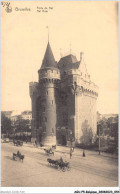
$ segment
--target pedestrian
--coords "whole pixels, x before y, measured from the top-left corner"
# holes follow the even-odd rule
[[[72,149],[70,147],[70,160],[72,157]]]
[[[35,139],[35,145],[37,148],[37,141]]]
[[[61,156],[59,161],[61,162],[59,163],[63,163],[63,158]]]
[[[52,153],[52,147],[50,147],[49,152]]]
[[[74,152],[74,147],[72,147],[72,152]]]
[[[85,154],[85,150],[83,150],[83,157],[87,156]]]
[[[17,156],[20,157],[21,155],[20,151],[18,149],[17,154]]]

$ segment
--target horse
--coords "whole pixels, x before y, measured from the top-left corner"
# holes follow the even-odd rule
[[[19,158],[19,160],[23,162],[24,158],[24,155],[18,155],[15,153],[13,153],[13,160],[16,160],[14,159]]]

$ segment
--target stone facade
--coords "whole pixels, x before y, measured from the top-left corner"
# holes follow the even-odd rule
[[[98,94],[98,87],[90,80],[90,76],[87,72],[86,66],[84,62],[83,52],[80,56],[80,61],[78,61],[76,57],[71,54],[67,56],[61,58],[59,62],[57,63],[54,58],[49,42],[48,43],[47,48],[45,54],[40,70],[38,71],[39,77],[39,82],[30,82],[29,86],[30,90],[30,95],[32,102],[32,141],[36,140],[44,145],[50,145],[61,144],[65,145],[71,143],[72,141],[78,143],[90,143],[96,133],[97,128],[96,115],[96,102]],[[90,140],[86,138],[86,134],[92,137]]]

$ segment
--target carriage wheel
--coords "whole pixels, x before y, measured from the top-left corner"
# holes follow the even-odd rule
[[[66,170],[66,168],[64,167],[62,167],[62,171],[65,172]]]

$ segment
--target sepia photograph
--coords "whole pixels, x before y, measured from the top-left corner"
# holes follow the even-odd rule
[[[119,187],[118,171],[119,165],[119,138],[118,134],[119,106],[119,68],[118,61],[119,57],[118,48],[118,1],[1,1],[1,185],[3,189],[9,187],[16,188],[35,187],[40,188],[44,187],[49,188],[57,187],[62,188],[68,187],[73,188],[71,193],[80,193],[81,188],[100,188],[104,187],[113,189]],[[57,188],[56,193],[61,192]]]

